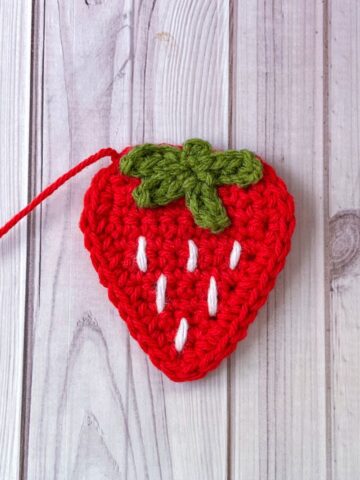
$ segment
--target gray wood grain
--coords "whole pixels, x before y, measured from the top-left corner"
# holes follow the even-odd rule
[[[144,141],[181,143],[188,137],[201,136],[220,148],[233,147],[253,149],[274,165],[296,198],[298,222],[291,255],[270,299],[231,359],[202,381],[175,385],[155,369],[129,335],[92,268],[78,225],[84,193],[94,172],[107,163],[106,159],[79,175],[0,242],[0,478],[12,479],[216,479],[303,479],[352,480],[360,477],[360,433],[359,277],[360,269],[359,56],[360,6],[352,0],[254,2],[250,1],[86,0],[76,1],[0,2],[0,202],[0,225],[22,207],[35,193],[91,153],[104,146],[117,148]]]
[[[250,330],[249,338],[239,345],[231,360],[232,478],[241,479],[255,478],[284,479],[326,478],[325,347],[324,271],[323,144],[323,81],[322,40],[323,5],[321,1],[265,2],[261,5],[245,0],[236,3],[234,33],[233,147],[253,149],[265,158],[284,179],[295,198],[297,223],[292,249],[284,269],[265,307]]]
[[[83,245],[82,237],[77,225],[84,193],[98,165],[79,176],[44,205],[37,215],[40,239],[32,242],[35,260],[32,282],[34,306],[33,329],[32,376],[27,386],[30,400],[27,422],[29,428],[26,472],[29,479],[112,478],[144,479],[225,478],[227,470],[227,376],[226,361],[217,372],[201,382],[184,386],[172,383],[153,367],[128,333],[99,283]],[[228,9],[211,0],[197,4],[191,1],[175,2],[79,2],[70,6],[52,0],[37,6],[39,18],[36,41],[43,54],[35,68],[38,77],[33,94],[43,122],[42,133],[33,157],[36,167],[36,185],[38,190],[85,156],[108,144],[120,149],[126,144],[149,140],[181,142],[188,136],[202,135],[221,148],[228,144]]]
[[[359,456],[360,434],[360,383],[359,379],[360,363],[359,346],[360,342],[359,301],[360,274],[359,251],[360,225],[359,219],[360,199],[359,179],[360,175],[359,147],[360,123],[359,97],[360,93],[359,74],[359,64],[360,42],[359,34],[360,22],[360,10],[358,2],[330,0],[328,33],[329,43],[329,63],[328,67],[329,99],[328,109],[329,113],[329,142],[328,146],[329,162],[329,214],[331,218],[329,230],[330,283],[331,299],[330,319],[331,355],[331,382],[329,386],[331,402],[332,475],[334,479],[351,479],[360,477],[360,460]]]
[[[20,0],[11,2],[2,2],[0,6],[0,97],[1,101],[0,116],[0,226],[26,204],[27,197],[29,144],[30,69],[31,9],[31,3]],[[17,479],[20,471],[20,442],[21,422],[25,299],[27,251],[26,244],[26,222],[0,241],[0,420],[0,479]]]

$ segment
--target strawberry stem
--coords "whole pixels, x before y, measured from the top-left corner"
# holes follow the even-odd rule
[[[184,196],[186,204],[193,216],[195,223],[202,228],[210,229],[214,233],[222,232],[231,223],[224,206],[217,192],[217,187],[224,185],[235,185],[244,188],[256,183],[263,177],[263,167],[261,161],[251,152],[247,150],[230,150],[222,152],[214,151],[209,143],[199,139],[187,140],[182,149],[169,145],[144,144],[133,148],[120,162],[120,170],[125,175],[142,179],[141,183],[133,192],[133,197],[139,208],[152,208],[165,205]]]

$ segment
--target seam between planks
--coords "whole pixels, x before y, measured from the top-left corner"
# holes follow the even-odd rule
[[[234,33],[235,0],[229,0],[228,7],[228,59],[229,63],[228,78],[228,148],[234,148],[233,141],[233,100],[235,92],[234,84],[235,84],[233,76],[234,74],[234,58],[235,54],[234,43],[235,40]],[[226,369],[227,373],[227,445],[226,468],[226,479],[231,480],[232,476],[232,466],[233,461],[231,449],[232,449],[232,431],[231,427],[232,405],[232,395],[231,374],[232,370],[231,365],[231,356],[227,361]]]
[[[37,244],[32,239],[35,234],[36,226],[35,217],[31,215],[28,219],[27,242],[27,253],[28,251],[26,270],[25,305],[24,340],[23,373],[23,387],[21,421],[20,470],[20,478],[26,480],[27,476],[29,437],[31,398],[32,368],[33,360],[33,343],[32,339],[34,308],[35,301],[33,284],[35,267],[32,261]],[[40,80],[43,86],[44,66],[44,51],[45,13],[46,9],[45,0],[43,0],[43,17],[41,18],[38,0],[33,0],[32,5],[31,45],[30,86],[29,134],[29,154],[28,201],[34,196],[36,189],[36,153],[38,146],[36,134],[37,115],[39,111],[38,106],[38,97],[32,93],[37,91],[36,86]],[[43,133],[43,95],[40,100],[41,104],[40,115],[40,134],[41,140]],[[38,67],[41,62],[41,76],[38,75]],[[41,170],[43,162],[43,155],[41,150]],[[42,139],[40,143],[42,151]]]
[[[330,236],[329,227],[329,190],[330,186],[329,173],[330,132],[329,127],[329,104],[330,82],[329,84],[330,66],[329,42],[330,34],[330,11],[329,0],[324,0],[322,13],[323,15],[323,184],[323,193],[324,239],[324,320],[324,333],[325,337],[324,341],[325,367],[325,407],[326,411],[325,426],[325,434],[326,476],[327,480],[332,480],[332,409],[331,392],[332,382],[331,377],[332,369],[331,338],[332,334],[331,329],[330,300],[330,269],[329,240]]]

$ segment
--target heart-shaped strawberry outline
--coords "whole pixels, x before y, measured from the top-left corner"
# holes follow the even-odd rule
[[[152,209],[138,208],[131,194],[140,183],[139,179],[125,176],[119,172],[119,161],[134,147],[128,147],[107,167],[100,170],[94,177],[84,199],[84,207],[79,225],[84,235],[84,242],[101,282],[108,290],[108,296],[127,325],[130,332],[150,358],[154,365],[176,382],[200,379],[214,368],[235,349],[238,342],[246,336],[248,327],[274,287],[277,276],[284,266],[291,244],[291,237],[295,227],[294,202],[284,183],[270,166],[263,161],[263,178],[257,183],[245,189],[232,185],[218,187],[218,193],[226,209],[232,224],[222,232],[215,234],[196,226],[190,212],[185,206],[184,199],[177,200],[165,206]],[[157,306],[157,285],[161,275],[167,278],[165,304],[161,312]],[[139,237],[146,240],[146,271],[142,271],[136,258],[139,248]],[[209,303],[210,278],[215,280],[217,297],[216,314],[210,316]],[[190,240],[197,248],[197,262],[194,271],[188,271]],[[236,241],[241,247],[240,257],[235,267],[230,269],[230,257]],[[185,332],[186,340],[180,351],[175,342]],[[186,320],[186,333],[183,328],[182,318]]]

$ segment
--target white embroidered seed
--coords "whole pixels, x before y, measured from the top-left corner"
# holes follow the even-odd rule
[[[182,318],[179,325],[175,338],[175,347],[178,352],[181,352],[185,344],[187,339],[187,335],[189,326],[187,321],[186,318]]]
[[[156,289],[156,305],[158,313],[160,313],[164,310],[165,306],[165,300],[166,288],[167,280],[165,275],[161,274],[157,282]]]
[[[189,272],[193,272],[196,268],[197,266],[198,250],[196,245],[193,240],[188,240],[189,252],[189,257],[187,263],[187,269]]]
[[[146,246],[146,240],[144,236],[140,236],[138,239],[138,246],[136,258],[137,263],[139,268],[142,272],[146,272],[147,271],[147,267]]]
[[[208,291],[208,296],[207,298],[209,315],[212,317],[216,316],[217,312],[218,298],[217,287],[215,278],[211,275],[210,282],[210,283]]]
[[[241,246],[239,242],[235,240],[233,246],[230,256],[230,259],[229,263],[230,269],[234,270],[236,267],[239,261],[241,253]]]

